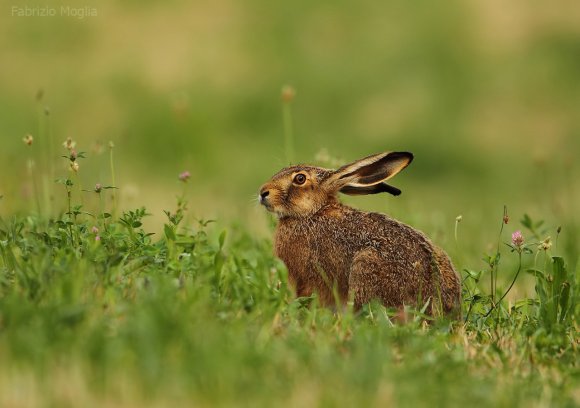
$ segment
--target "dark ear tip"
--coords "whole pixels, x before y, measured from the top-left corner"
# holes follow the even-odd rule
[[[388,155],[391,157],[396,158],[403,157],[408,159],[410,164],[413,161],[414,157],[413,153],[409,152],[401,151],[403,152],[393,152]]]
[[[388,184],[384,183],[380,183],[375,185],[367,186],[362,186],[356,187],[347,185],[339,190],[342,193],[350,195],[365,195],[383,193],[388,193],[394,196],[397,196],[401,194],[401,190]]]
[[[381,183],[380,186],[381,193],[382,192],[386,192],[394,196],[398,196],[401,194],[401,190],[395,187],[385,183]]]

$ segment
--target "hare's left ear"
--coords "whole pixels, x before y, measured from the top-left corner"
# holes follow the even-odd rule
[[[339,190],[341,193],[349,195],[363,195],[376,194],[384,192],[392,195],[397,196],[401,194],[401,190],[395,187],[385,183],[379,183],[374,185],[366,187],[358,187],[346,185]]]
[[[406,152],[387,152],[369,156],[346,165],[333,172],[328,178],[325,183],[334,191],[339,191],[349,194],[373,194],[383,192],[388,192],[394,195],[400,194],[400,190],[388,185],[383,182],[394,176],[410,164],[413,159],[412,153]]]

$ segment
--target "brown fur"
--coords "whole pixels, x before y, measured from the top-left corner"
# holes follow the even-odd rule
[[[413,155],[399,156],[405,153],[385,153],[362,159],[335,171],[309,166],[294,166],[282,170],[260,189],[261,203],[280,217],[275,234],[275,253],[287,265],[290,281],[299,297],[317,293],[323,305],[334,305],[336,301],[344,303],[352,296],[357,310],[364,304],[378,298],[385,306],[397,307],[412,305],[420,307],[429,300],[427,312],[431,314],[458,314],[460,309],[460,281],[446,253],[433,245],[424,234],[383,214],[363,212],[341,204],[337,198],[338,190],[349,185],[348,191],[358,188],[363,192],[396,174],[410,163]],[[306,181],[299,186],[294,179],[297,173],[306,175]],[[351,194],[362,194],[353,190]]]

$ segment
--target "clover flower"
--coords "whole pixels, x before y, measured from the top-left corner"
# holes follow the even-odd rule
[[[184,183],[188,181],[188,180],[191,176],[190,172],[189,171],[185,171],[181,173],[180,173],[178,177],[180,181],[184,182]]]
[[[95,226],[94,225],[91,229],[91,231],[95,236],[95,241],[100,241],[101,239],[100,235],[99,234],[99,228]]]
[[[523,246],[524,242],[524,238],[520,230],[516,231],[512,234],[512,243],[515,247],[520,248]]]

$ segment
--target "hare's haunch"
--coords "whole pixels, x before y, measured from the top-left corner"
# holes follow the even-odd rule
[[[356,310],[373,299],[379,299],[385,306],[398,307],[409,305],[420,307],[428,303],[427,313],[458,314],[460,309],[460,280],[445,252],[432,244],[424,234],[383,214],[363,212],[341,204],[336,196],[340,192],[351,195],[375,194],[385,192],[398,196],[402,191],[384,182],[405,168],[414,158],[409,152],[389,152],[369,156],[333,170],[303,165],[292,166],[281,170],[260,188],[259,202],[279,217],[275,238],[275,253],[287,266],[290,280],[298,296],[308,296],[316,291],[322,304],[333,305],[337,294],[340,301],[345,302],[352,296]]]

